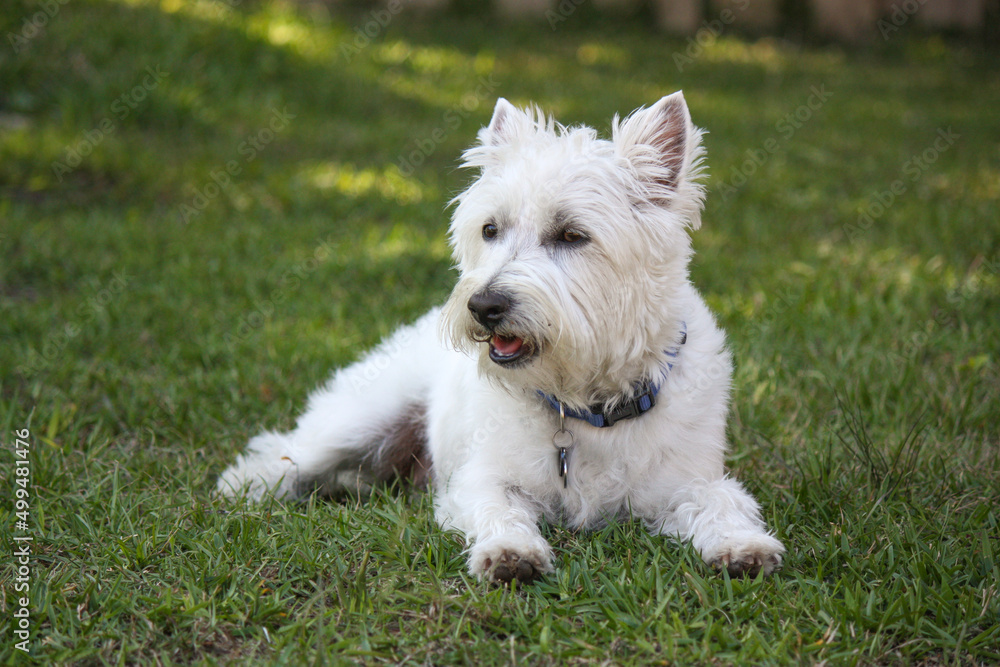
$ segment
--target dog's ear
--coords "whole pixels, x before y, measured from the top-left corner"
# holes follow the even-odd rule
[[[481,140],[484,145],[497,146],[510,143],[514,136],[519,120],[524,114],[504,98],[500,97],[496,103],[491,121],[481,134]]]
[[[463,153],[463,167],[484,169],[498,164],[502,161],[505,150],[510,146],[526,140],[539,133],[554,133],[555,124],[553,120],[545,117],[539,109],[533,106],[526,109],[516,107],[503,98],[498,98],[489,124],[478,131],[477,143]]]
[[[648,197],[651,201],[672,200],[686,179],[697,175],[690,173],[700,157],[700,131],[693,127],[683,93],[679,91],[661,99],[651,107],[638,109],[621,122],[615,117],[613,135],[616,152],[630,163],[636,174],[648,187]]]

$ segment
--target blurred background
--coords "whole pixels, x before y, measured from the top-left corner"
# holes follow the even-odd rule
[[[893,372],[918,372],[912,353],[937,354],[954,340],[939,327],[964,322],[953,306],[978,310],[984,286],[995,286],[1000,92],[995,44],[998,3],[992,0],[616,1],[555,0],[336,2],[236,0],[4,0],[0,57],[0,296],[9,343],[2,348],[4,397],[34,395],[99,413],[153,391],[141,410],[113,416],[122,425],[176,418],[196,402],[173,400],[175,391],[207,392],[223,428],[232,428],[254,412],[238,398],[299,400],[299,393],[388,331],[445,297],[453,279],[445,236],[447,203],[471,177],[456,166],[500,95],[522,104],[535,102],[564,122],[608,128],[611,118],[683,88],[696,123],[708,130],[709,198],[694,271],[741,347],[753,335],[768,349],[770,328],[794,311],[800,316],[781,334],[804,336],[796,348],[829,360],[856,339],[859,319],[883,334],[885,317],[901,317],[897,335],[878,344],[904,356]],[[969,355],[972,366],[996,368],[993,340],[986,355]],[[827,318],[813,337],[806,313]],[[795,310],[773,306],[784,289]],[[882,350],[865,363],[882,363]]]

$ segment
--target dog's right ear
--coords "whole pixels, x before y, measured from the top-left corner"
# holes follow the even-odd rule
[[[501,97],[497,99],[492,118],[489,124],[483,131],[480,137],[484,145],[498,146],[510,143],[515,135],[519,117],[524,114],[504,98]]]
[[[484,169],[497,164],[506,148],[527,138],[540,131],[552,130],[555,122],[547,118],[535,107],[524,110],[513,105],[504,98],[498,98],[489,124],[478,131],[476,144],[463,153],[463,167]]]

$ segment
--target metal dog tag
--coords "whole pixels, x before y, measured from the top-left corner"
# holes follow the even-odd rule
[[[564,484],[564,488],[568,488],[568,459],[569,451],[574,445],[574,438],[572,432],[564,428],[562,428],[553,435],[553,445],[557,450],[557,468],[559,476],[563,479]]]
[[[568,488],[568,453],[566,448],[559,448],[558,453],[559,476],[563,478],[564,484],[564,488]]]

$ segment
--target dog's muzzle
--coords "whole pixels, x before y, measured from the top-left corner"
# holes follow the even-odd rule
[[[473,294],[467,305],[473,317],[486,331],[486,335],[476,339],[489,343],[489,355],[491,360],[501,366],[511,366],[527,360],[534,353],[534,346],[521,337],[512,334],[503,327],[508,320],[512,305],[511,299],[502,293],[494,290],[486,289]]]
[[[511,305],[510,299],[502,293],[491,290],[483,290],[474,294],[468,301],[468,307],[476,321],[492,332],[503,322]]]

